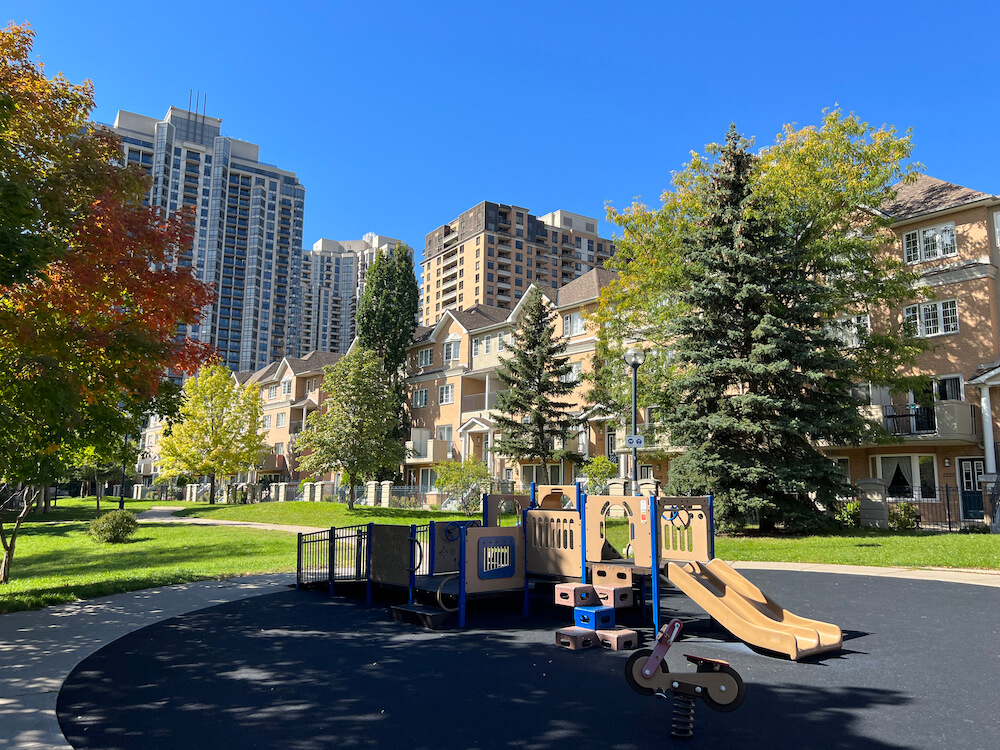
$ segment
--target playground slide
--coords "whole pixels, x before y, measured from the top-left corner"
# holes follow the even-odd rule
[[[706,564],[693,562],[682,565],[672,562],[668,566],[668,579],[731,633],[750,645],[788,655],[792,660],[840,648],[843,639],[839,626],[798,616],[784,609],[722,560],[714,559]]]

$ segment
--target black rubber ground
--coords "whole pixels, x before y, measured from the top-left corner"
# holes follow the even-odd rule
[[[846,633],[844,651],[800,664],[758,653],[712,629],[706,619],[690,622],[667,658],[672,671],[692,670],[683,653],[728,660],[746,682],[746,700],[734,713],[715,713],[698,701],[693,740],[670,739],[671,700],[637,695],[627,687],[623,669],[628,654],[600,650],[568,651],[554,644],[554,628],[572,624],[572,610],[541,605],[526,622],[515,603],[474,603],[467,630],[424,631],[390,619],[385,602],[371,609],[359,601],[295,591],[236,602],[174,618],[124,637],[83,661],[64,683],[57,710],[64,734],[76,748],[178,749],[277,748],[296,750],[327,748],[665,748],[967,748],[979,750],[1000,746],[1000,637],[1000,588],[827,574],[753,571],[747,577],[793,612],[838,623]],[[676,591],[663,597],[668,616],[698,617],[699,610]]]

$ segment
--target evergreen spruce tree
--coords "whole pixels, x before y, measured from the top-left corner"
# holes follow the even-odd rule
[[[419,291],[413,267],[412,250],[402,242],[389,255],[379,254],[367,271],[364,292],[358,306],[357,319],[357,334],[360,346],[374,352],[383,360],[387,373],[394,383],[399,381],[416,325],[416,316],[419,309]]]
[[[538,461],[544,466],[564,458],[579,461],[580,456],[554,446],[557,440],[564,443],[572,434],[577,421],[568,411],[570,404],[559,400],[573,392],[576,384],[568,378],[573,369],[564,355],[566,343],[555,335],[555,314],[538,288],[533,286],[524,298],[524,306],[512,344],[512,356],[506,360],[498,371],[498,376],[507,389],[499,394],[494,422],[500,427],[501,435],[495,449],[498,454],[517,461]]]
[[[801,244],[787,238],[763,208],[752,187],[756,158],[748,150],[748,143],[731,128],[707,186],[705,213],[688,250],[688,285],[681,297],[687,312],[677,317],[674,353],[680,373],[674,383],[676,401],[667,419],[673,444],[686,446],[687,452],[671,464],[671,491],[712,493],[718,498],[717,514],[721,527],[742,527],[749,512],[758,511],[764,529],[780,519],[789,528],[806,528],[819,520],[813,499],[830,504],[843,490],[843,478],[835,464],[816,450],[816,440],[851,444],[870,431],[851,392],[850,368],[842,355],[843,344],[831,319],[837,299]]]

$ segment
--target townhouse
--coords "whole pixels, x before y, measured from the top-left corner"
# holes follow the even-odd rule
[[[1000,198],[924,175],[911,185],[901,185],[895,203],[882,208],[892,219],[896,240],[893,252],[920,276],[913,302],[887,314],[897,323],[906,319],[932,345],[907,373],[931,376],[931,393],[891,395],[884,390],[860,384],[870,417],[879,421],[901,441],[895,444],[828,448],[826,453],[840,464],[852,483],[870,476],[886,482],[890,500],[919,502],[929,507],[957,493],[962,520],[983,518],[981,485],[984,475],[996,474],[996,428],[998,413],[989,389],[1000,384],[1000,336],[997,307],[1000,258]]]

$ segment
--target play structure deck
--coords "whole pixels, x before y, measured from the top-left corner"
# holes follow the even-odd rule
[[[586,496],[578,486],[532,486],[529,495],[484,495],[480,520],[435,522],[421,526],[361,525],[299,536],[298,584],[327,584],[332,595],[340,585],[364,585],[369,603],[379,588],[406,590],[408,603],[395,609],[393,615],[432,624],[457,611],[460,628],[465,626],[468,601],[487,596],[518,596],[527,615],[531,581],[572,581],[639,590],[635,601],[645,609],[648,581],[654,630],[661,627],[660,586],[670,584],[688,596],[730,633],[752,646],[788,656],[792,660],[840,648],[843,636],[838,626],[789,613],[729,565],[715,557],[712,497],[616,496]],[[626,520],[631,558],[624,558],[607,539],[607,521],[613,510]],[[514,511],[517,526],[500,526],[501,510]]]

